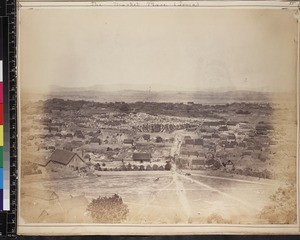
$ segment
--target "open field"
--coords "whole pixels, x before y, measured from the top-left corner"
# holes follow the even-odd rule
[[[86,198],[90,201],[94,198],[101,196],[109,196],[115,193],[120,195],[129,208],[129,214],[125,223],[160,223],[164,224],[189,223],[244,223],[252,224],[264,221],[257,218],[257,214],[269,201],[268,197],[282,184],[272,180],[249,178],[248,179],[208,176],[194,170],[191,176],[175,171],[142,172],[104,172],[99,178],[74,178],[45,181],[36,178],[26,181],[24,178],[23,185],[24,189],[27,184],[32,187],[54,190],[59,195],[60,199],[66,199],[71,195],[75,196],[84,193]]]

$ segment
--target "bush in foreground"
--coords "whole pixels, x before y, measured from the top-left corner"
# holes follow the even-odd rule
[[[125,220],[129,212],[128,207],[125,203],[124,205],[122,198],[119,195],[115,194],[111,197],[98,197],[97,199],[93,199],[91,203],[88,205],[87,210],[90,214],[93,220],[93,222],[98,223],[120,223]]]
[[[270,198],[271,201],[269,205],[265,206],[262,210],[259,215],[260,218],[268,221],[268,223],[273,224],[293,224],[297,222],[297,206],[296,189],[295,185],[289,185],[291,186],[283,187],[279,187],[278,189]]]
[[[212,213],[214,214],[209,215],[207,219],[207,223],[212,224],[231,224],[232,222],[231,220],[227,219],[225,219],[220,215],[216,213]]]

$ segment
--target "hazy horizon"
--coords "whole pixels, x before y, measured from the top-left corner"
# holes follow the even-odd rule
[[[149,90],[150,86],[152,91],[162,90],[183,91],[213,91],[221,89],[228,90],[261,91],[273,92],[284,91],[293,91],[296,87],[297,39],[297,22],[292,11],[272,10],[224,10],[216,9],[208,11],[204,9],[108,9],[41,9],[33,10],[23,8],[21,13],[22,20],[20,30],[21,47],[20,62],[20,83],[22,89],[28,89],[33,92],[51,92],[53,85],[64,87],[80,87],[102,85],[116,85],[120,84],[138,86],[139,90]],[[83,17],[77,18],[81,13]],[[290,29],[285,28],[290,25]]]
[[[145,92],[162,93],[166,92],[173,93],[195,93],[199,92],[204,93],[221,93],[236,92],[240,92],[267,93],[265,94],[272,93],[295,93],[294,89],[288,90],[278,90],[277,92],[266,89],[252,89],[242,90],[231,88],[225,88],[203,89],[185,89],[167,88],[167,86],[161,88],[150,85],[137,85],[115,84],[114,85],[108,84],[94,84],[96,85],[77,87],[72,87],[56,85],[49,85],[47,89],[50,90],[46,94],[56,93],[63,92],[105,92],[123,92],[127,91],[138,92]],[[26,87],[22,87],[22,91],[39,94],[44,94],[41,90],[32,90],[32,88],[28,88]]]

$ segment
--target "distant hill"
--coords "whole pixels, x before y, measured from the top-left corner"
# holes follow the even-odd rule
[[[35,96],[35,100],[39,99],[44,100],[50,98],[58,98],[74,100],[83,100],[101,102],[116,102],[120,101],[129,102],[184,102],[182,103],[191,102],[202,104],[223,104],[237,102],[286,102],[295,101],[295,95],[290,93],[280,92],[275,93],[265,92],[235,90],[225,91],[220,90],[212,91],[151,91],[150,89],[144,90],[146,87],[141,85],[140,87],[134,86],[136,90],[131,90],[128,84],[128,90],[118,90],[112,85],[108,87],[107,86],[97,85],[98,86],[80,88],[52,86],[49,94],[26,94],[32,98]],[[117,88],[120,88],[119,84]]]
[[[60,89],[60,91],[56,91],[51,93],[49,97],[54,97],[66,99],[77,100],[81,99],[86,100],[104,102],[113,102],[117,101],[132,102],[142,101],[153,102],[190,102],[207,104],[208,103],[217,104],[221,104],[235,102],[266,102],[270,101],[271,95],[270,93],[243,91],[212,92],[200,91],[187,92],[171,91],[160,91],[162,92],[155,91],[129,90],[112,91],[90,90],[86,90],[82,89],[78,90],[72,89],[64,90],[66,89]]]

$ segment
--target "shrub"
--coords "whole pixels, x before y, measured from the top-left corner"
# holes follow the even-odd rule
[[[146,169],[147,171],[151,171],[152,169],[153,168],[149,165],[147,165]]]
[[[208,159],[210,160],[206,160],[205,164],[210,166],[214,165],[215,161],[212,159]]]
[[[154,171],[158,170],[158,165],[156,164],[154,164],[152,168]]]
[[[297,219],[297,206],[296,189],[295,185],[291,185],[284,188],[283,187],[279,187],[277,191],[270,197],[271,201],[269,205],[265,206],[262,210],[259,215],[260,218],[268,221],[268,223],[273,224],[292,224],[296,223]]]
[[[99,163],[96,163],[95,166],[95,170],[99,170],[101,167]]]
[[[126,168],[129,172],[130,171],[132,170],[132,166],[129,162]]]
[[[167,164],[165,166],[165,170],[169,171],[170,169],[171,171],[171,167],[172,167],[170,163],[171,162],[167,162]]]
[[[141,171],[145,170],[145,168],[142,164],[139,168],[140,172]]]
[[[128,104],[124,103],[123,102],[119,109],[121,112],[129,112],[130,110],[130,108]]]
[[[220,215],[215,213],[214,213],[210,215],[209,215],[207,219],[207,222],[211,224],[231,224],[232,222],[231,220],[225,219]]]
[[[272,174],[269,170],[265,169],[262,171],[262,174],[263,178],[270,179],[272,178]]]
[[[253,170],[251,168],[247,167],[248,168],[244,169],[244,175],[248,176],[252,176],[253,174]]]
[[[125,164],[122,164],[120,168],[121,168],[121,171],[127,171],[127,166],[126,168]]]
[[[163,166],[159,166],[158,169],[159,170],[164,170],[164,167]]]
[[[124,205],[122,198],[119,195],[115,194],[111,197],[98,197],[97,199],[93,199],[91,203],[88,205],[87,210],[91,215],[93,222],[98,223],[120,223],[125,220],[129,212],[128,207],[125,203]]]
[[[139,167],[135,165],[133,165],[133,169],[134,171],[138,171],[139,169]]]
[[[218,162],[220,161],[214,161],[213,168],[215,170],[219,169],[221,166],[222,165]]]
[[[241,169],[236,169],[234,170],[236,174],[238,174],[242,175],[243,174],[243,170]]]

